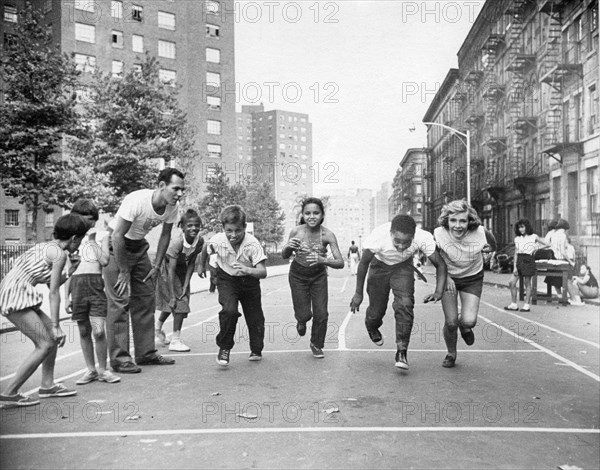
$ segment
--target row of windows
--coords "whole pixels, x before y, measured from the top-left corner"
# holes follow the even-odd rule
[[[20,211],[17,209],[5,209],[5,221],[4,225],[7,227],[16,227],[20,226]],[[45,227],[54,227],[54,212],[50,212],[45,214]],[[33,215],[30,211],[27,214],[27,223],[32,225],[33,221]]]
[[[306,123],[308,118],[303,117],[291,116],[287,116],[287,122],[299,122]],[[279,117],[279,121],[284,122],[286,121],[286,116],[280,115]],[[269,114],[264,120],[273,120],[273,115]],[[238,115],[238,122],[243,122],[244,118]],[[252,122],[252,118],[247,118],[246,121],[249,125]],[[259,116],[257,121],[263,121],[263,116]],[[297,130],[296,126],[293,130]]]

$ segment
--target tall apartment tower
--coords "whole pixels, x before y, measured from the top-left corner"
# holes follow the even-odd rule
[[[296,224],[300,198],[306,195],[311,196],[313,188],[312,125],[307,114],[278,110],[265,111],[262,105],[242,106],[242,111],[237,114],[237,163],[234,170],[238,176],[251,178],[256,181],[267,181],[272,184],[275,197],[285,213],[285,237]]]
[[[44,11],[46,21],[52,29],[54,40],[66,54],[72,54],[83,73],[82,84],[88,79],[95,68],[115,76],[139,66],[147,52],[159,60],[160,78],[179,86],[179,105],[187,114],[189,123],[196,131],[196,147],[200,155],[193,175],[187,183],[202,191],[207,174],[205,162],[227,165],[235,162],[236,148],[234,53],[234,9],[232,0],[175,1],[171,0],[144,1],[96,0],[32,0],[33,5]],[[0,34],[5,42],[10,37],[11,30],[19,20],[19,13],[25,4],[24,0],[2,0],[3,17],[0,27]]]

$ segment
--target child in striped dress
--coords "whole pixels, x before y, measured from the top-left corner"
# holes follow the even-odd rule
[[[42,363],[42,379],[38,394],[40,398],[62,397],[76,395],[76,390],[69,389],[61,383],[54,383],[54,370],[57,348],[63,346],[66,338],[59,324],[60,296],[59,288],[78,266],[74,263],[66,276],[62,273],[69,255],[76,252],[90,225],[79,215],[69,214],[59,218],[54,226],[53,241],[37,244],[17,259],[11,270],[0,283],[0,314],[8,319],[26,336],[34,343],[35,349],[23,362],[16,371],[14,377],[0,397],[1,406],[32,406],[40,401],[19,393],[19,389]],[[49,317],[41,310],[42,296],[37,290],[35,286],[42,283],[49,284],[49,295],[51,316]]]

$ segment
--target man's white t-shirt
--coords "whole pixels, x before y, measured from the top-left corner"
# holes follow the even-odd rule
[[[142,240],[155,227],[163,223],[173,224],[177,221],[178,209],[178,205],[167,205],[163,214],[157,214],[154,210],[152,204],[152,197],[154,190],[148,189],[143,189],[130,193],[125,197],[118,210],[116,216],[120,217],[127,221],[132,222],[131,226],[125,237],[131,240]]]
[[[397,250],[392,241],[391,232],[391,221],[374,229],[368,237],[363,241],[363,248],[373,252],[376,258],[385,264],[392,265],[403,262],[412,257],[419,250],[429,257],[435,252],[436,245],[432,234],[419,228],[416,228],[414,237],[411,246],[405,250],[401,252]]]

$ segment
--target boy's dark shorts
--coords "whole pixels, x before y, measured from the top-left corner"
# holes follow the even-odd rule
[[[457,291],[461,291],[475,295],[480,298],[482,293],[483,287],[483,282],[484,274],[483,270],[478,273],[474,275],[461,278],[456,278],[452,277]]]
[[[101,317],[106,318],[107,314],[107,301],[104,289],[104,282],[101,274],[80,274],[72,277],[70,287],[72,303],[72,321],[78,321],[85,320],[90,317]]]

